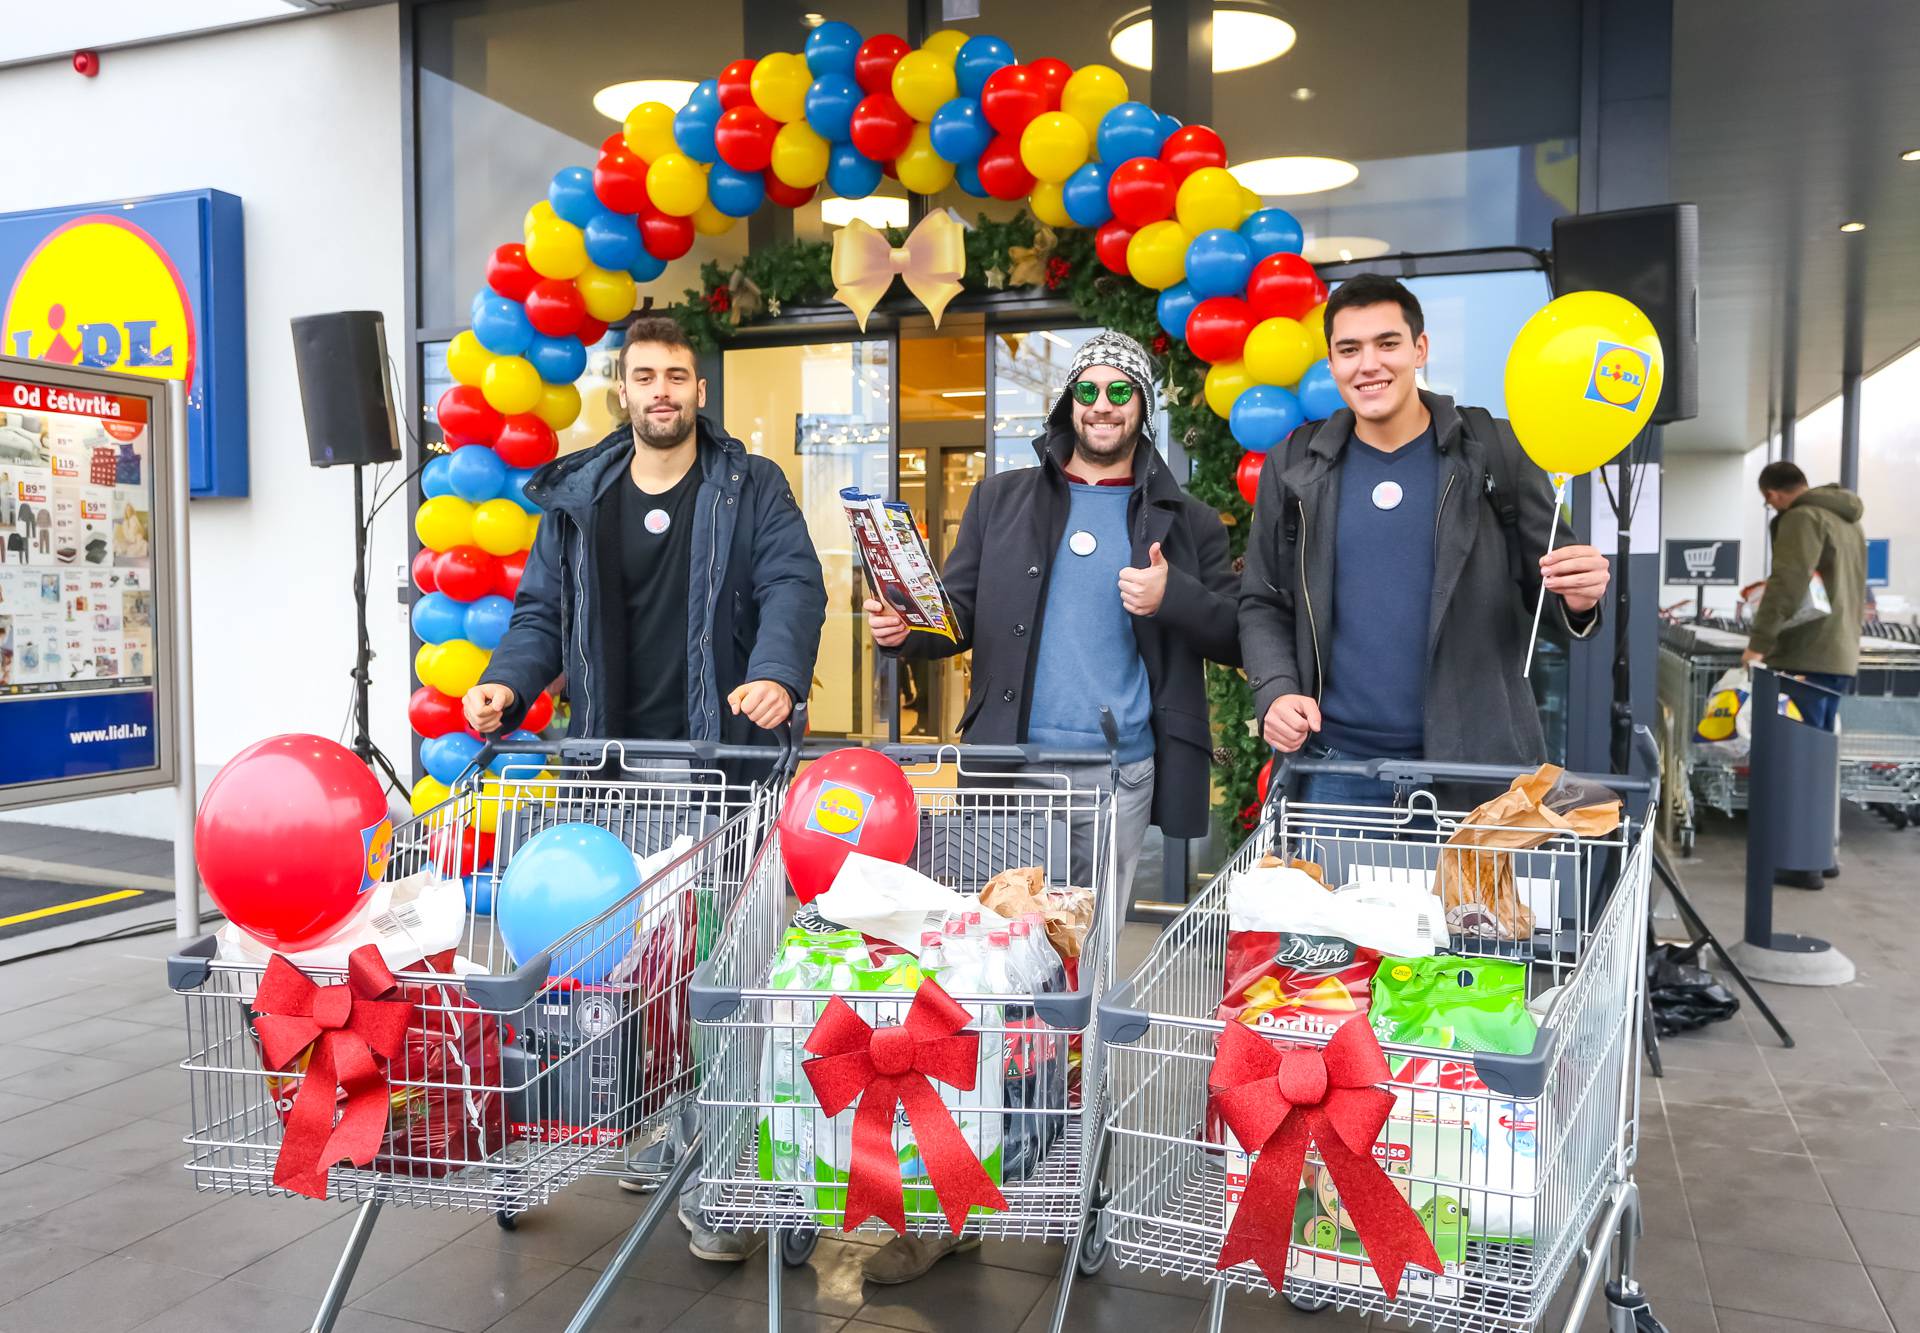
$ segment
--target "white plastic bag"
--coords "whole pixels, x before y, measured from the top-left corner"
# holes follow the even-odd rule
[[[389,969],[399,972],[460,943],[468,912],[464,889],[458,878],[443,878],[430,866],[398,880],[382,881],[369,891],[369,904],[334,934],[311,948],[286,952],[287,959],[303,971],[346,971],[348,955],[363,944],[375,944]],[[216,957],[222,961],[263,965],[276,952],[229,922],[217,934]],[[465,958],[454,960],[458,975],[476,969]]]
[[[1831,613],[1831,602],[1820,574],[1816,571],[1811,576],[1806,594],[1801,604],[1779,627],[1783,630],[1793,628],[1819,619]]]
[[[950,913],[977,908],[977,902],[903,865],[852,852],[847,856],[831,887],[811,904],[824,919],[917,953],[923,931],[939,929]],[[1004,928],[1006,921],[990,909],[981,908],[983,921],[991,929]]]
[[[1239,875],[1229,886],[1227,897],[1230,931],[1279,932],[1298,937],[1333,937],[1382,954],[1428,957],[1448,944],[1444,907],[1426,885],[1389,882],[1369,883],[1331,892],[1310,875],[1293,867],[1256,867]]]

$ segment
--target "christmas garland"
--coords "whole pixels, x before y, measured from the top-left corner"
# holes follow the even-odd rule
[[[1207,365],[1161,330],[1154,291],[1107,269],[1096,257],[1091,234],[1081,230],[1054,231],[1025,212],[1007,221],[979,217],[966,237],[967,265],[962,286],[980,292],[1037,287],[1064,297],[1085,323],[1126,333],[1147,346],[1161,366],[1172,433],[1180,439],[1193,465],[1187,492],[1219,511],[1239,571],[1251,514],[1234,481],[1242,450],[1233,439],[1227,421],[1207,407],[1202,392]],[[734,266],[711,261],[701,267],[700,286],[667,312],[680,322],[696,349],[711,353],[729,342],[742,324],[779,316],[786,307],[824,304],[832,300],[831,245],[824,241],[801,240],[755,250]],[[1215,739],[1216,810],[1231,827],[1250,827],[1257,773],[1269,754],[1252,721],[1252,696],[1243,671],[1208,664],[1207,690]],[[895,246],[905,244],[905,230],[887,230]]]

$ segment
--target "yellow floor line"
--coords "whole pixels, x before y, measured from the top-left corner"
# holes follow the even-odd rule
[[[137,889],[126,889],[4,917],[0,917],[0,929],[16,924],[140,896],[145,891]]]

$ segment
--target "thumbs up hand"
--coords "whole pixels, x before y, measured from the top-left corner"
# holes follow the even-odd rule
[[[1169,568],[1162,552],[1161,544],[1157,542],[1151,545],[1148,552],[1149,562],[1146,568],[1128,567],[1121,570],[1118,585],[1123,606],[1130,614],[1145,617],[1155,615],[1160,607],[1166,591]]]

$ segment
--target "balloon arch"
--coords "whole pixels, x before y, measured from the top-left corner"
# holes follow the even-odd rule
[[[697,235],[721,235],[765,203],[796,209],[825,187],[844,199],[868,196],[890,174],[911,192],[932,196],[955,184],[973,197],[1020,201],[1047,227],[1091,229],[1099,264],[1156,292],[1159,325],[1206,365],[1203,396],[1243,449],[1236,480],[1249,503],[1263,454],[1304,420],[1323,418],[1338,405],[1321,329],[1326,287],[1301,254],[1303,231],[1290,213],[1266,207],[1230,173],[1221,136],[1130,100],[1125,78],[1113,68],[1043,59],[1021,64],[1000,38],[942,30],[916,50],[894,34],[866,38],[844,22],[826,22],[810,33],[804,51],[737,60],[697,87],[681,109],[644,102],[604,144],[596,166],[563,168],[525,215],[523,243],[500,245],[445,362],[454,381],[435,409],[449,450],[422,469],[413,625],[422,642],[409,714],[428,773],[413,791],[416,811],[438,802],[481,744],[464,730],[459,698],[479,679],[504,630],[539,516],[522,491],[532,472],[557,454],[557,434],[577,418],[588,347],[637,307],[638,289],[691,249]],[[525,725],[537,731],[551,711],[544,697]]]

